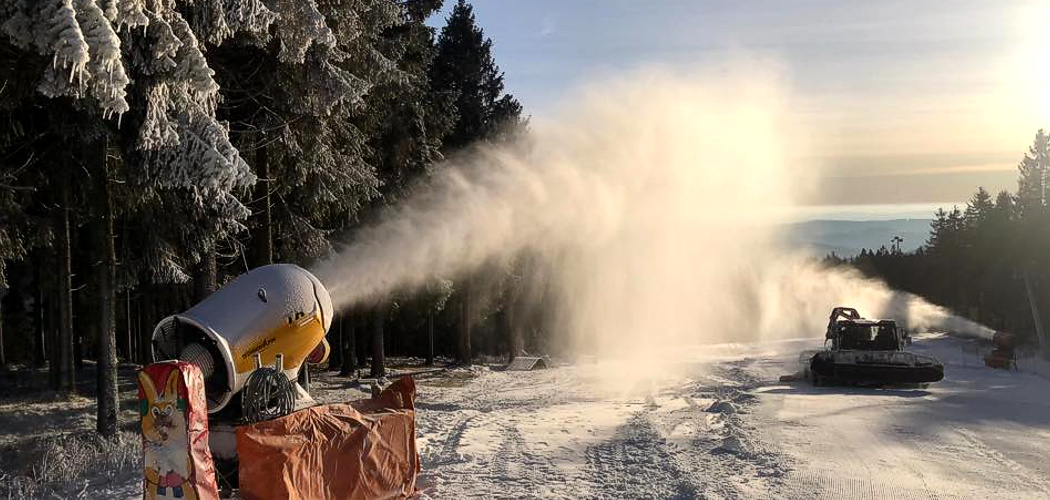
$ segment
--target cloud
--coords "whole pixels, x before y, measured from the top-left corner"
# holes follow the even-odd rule
[[[1016,171],[1016,162],[1014,163],[990,163],[928,167],[900,166],[889,166],[880,170],[872,170],[862,173],[849,173],[831,176],[849,178],[883,177],[890,176],[897,177],[912,176],[960,174],[969,173],[1008,172],[1012,173]]]

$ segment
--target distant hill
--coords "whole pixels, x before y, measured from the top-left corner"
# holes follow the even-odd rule
[[[893,220],[864,221],[818,220],[787,224],[786,228],[787,240],[791,245],[807,249],[820,256],[833,252],[842,257],[852,256],[860,253],[862,248],[875,249],[885,245],[889,249],[893,236],[899,236],[905,240],[901,246],[904,251],[911,251],[923,245],[928,240],[931,219],[897,219]]]

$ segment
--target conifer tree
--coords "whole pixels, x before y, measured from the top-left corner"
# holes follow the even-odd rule
[[[1050,187],[1050,136],[1042,129],[1037,132],[1032,146],[1019,164],[1019,177],[1016,201],[1020,227],[1025,239],[1024,251],[1020,256],[1025,262],[1026,267],[1041,264],[1035,267],[1046,267],[1050,262],[1046,254],[1050,249],[1050,207],[1048,207],[1048,198]],[[1036,273],[1046,279],[1050,279],[1050,272],[1041,272]]]
[[[988,217],[988,223],[993,234],[992,239],[1001,242],[1004,246],[1008,243],[1007,238],[1011,237],[1017,217],[1017,210],[1014,196],[1009,191],[1003,190],[998,193],[995,200],[994,205]]]
[[[476,21],[472,6],[464,0],[458,0],[442,29],[437,42],[437,50],[430,72],[430,83],[432,91],[451,99],[456,115],[450,132],[445,139],[445,150],[452,150],[462,148],[478,140],[498,140],[506,137],[506,130],[524,125],[521,115],[521,106],[512,95],[504,94],[503,74],[496,64],[492,52],[492,40],[486,37]]]
[[[402,80],[404,76],[379,42],[382,34],[403,19],[400,5],[386,0],[327,0],[295,7],[295,2],[278,3],[279,20],[293,13],[303,18],[294,24],[278,20],[274,38],[269,44],[245,45],[244,40],[213,50],[220,71],[218,79],[226,84],[221,115],[230,120],[240,148],[253,153],[255,171],[262,180],[253,196],[257,217],[250,223],[256,264],[262,263],[258,255],[265,254],[285,261],[303,261],[324,255],[332,250],[329,238],[333,231],[353,220],[366,201],[377,196],[379,185],[366,127],[360,126],[361,115],[383,117],[364,100],[374,86],[388,80]]]
[[[1036,134],[1033,144],[1019,165],[1019,175],[1017,201],[1021,217],[1026,220],[1044,211],[1047,204],[1048,189],[1050,189],[1050,136],[1041,128]]]
[[[435,53],[434,29],[425,23],[440,7],[442,0],[413,0],[402,3],[403,17],[401,22],[385,30],[377,41],[397,64],[400,71],[392,78],[377,82],[367,96],[367,105],[377,111],[359,122],[371,139],[369,143],[374,154],[378,177],[381,181],[380,192],[385,203],[392,202],[402,195],[414,179],[426,174],[428,169],[443,158],[440,149],[454,117],[450,102],[430,92],[427,74]]]
[[[148,362],[151,327],[159,317],[189,306],[191,291],[201,298],[223,280],[223,271],[241,273],[246,239],[268,249],[271,259],[306,263],[331,251],[334,241],[424,181],[447,152],[475,141],[505,141],[522,122],[520,104],[503,90],[503,78],[467,3],[459,2],[439,48],[429,20],[442,0],[0,0],[0,189],[0,286],[13,292],[3,303],[25,311],[0,310],[7,327],[15,320],[31,326],[1,329],[0,345],[44,344],[64,390],[73,389],[72,336],[97,331],[97,339],[83,344],[98,359],[98,432],[111,435],[117,428],[117,331],[122,352]],[[445,280],[423,295],[392,298],[382,324],[372,319],[373,346],[397,349],[407,343],[381,337],[404,331],[410,316],[431,346],[450,323],[449,296],[472,287]],[[507,287],[497,279],[502,268],[485,271],[473,288],[478,304],[465,304],[466,317],[493,318]],[[443,141],[451,130],[459,130],[459,139]],[[62,338],[36,341],[57,330]],[[382,371],[382,350],[373,369]]]
[[[521,106],[512,95],[505,94],[503,76],[492,55],[492,42],[477,23],[472,6],[464,0],[457,0],[437,40],[436,51],[429,73],[430,90],[433,94],[451,104],[453,116],[449,132],[444,139],[443,151],[450,152],[458,150],[480,141],[501,142],[512,138],[525,124],[521,114]],[[460,316],[458,329],[457,354],[460,362],[469,364],[471,360],[471,322],[485,315],[473,302],[478,298],[478,287],[470,285],[473,277],[465,277],[461,286],[457,286]],[[512,273],[504,273],[499,280],[488,277],[479,278],[483,282],[506,281]],[[506,287],[502,283],[492,288],[502,290]]]
[[[18,58],[21,68],[16,80],[30,82],[37,94],[52,101],[31,100],[48,112],[51,123],[41,130],[49,142],[62,140],[71,147],[46,150],[55,161],[35,163],[55,170],[40,177],[57,189],[58,208],[52,228],[60,272],[58,293],[61,339],[57,344],[59,377],[63,389],[72,390],[68,348],[72,319],[69,278],[72,260],[80,258],[69,250],[76,224],[74,205],[88,199],[96,200],[91,215],[107,222],[90,225],[98,237],[99,264],[96,287],[100,295],[99,335],[99,431],[104,434],[116,433],[116,374],[114,290],[116,282],[110,179],[118,176],[128,187],[123,205],[135,209],[127,215],[142,226],[141,255],[125,262],[125,276],[134,268],[143,271],[148,282],[185,282],[185,266],[192,264],[213,240],[227,238],[239,231],[248,212],[235,196],[255,179],[229,140],[225,126],[214,118],[218,88],[195,34],[173,2],[157,2],[148,7],[140,0],[43,0],[38,2],[8,1],[0,9],[0,28],[12,47],[32,56]],[[111,173],[108,158],[110,150],[118,152],[117,171]],[[199,12],[205,2],[186,2],[184,11]],[[115,149],[104,144],[109,135],[120,139]]]
[[[995,205],[992,200],[991,196],[984,187],[979,187],[966,206],[963,216],[966,226],[971,230],[978,230],[987,220],[995,209]]]
[[[26,190],[33,189],[29,186],[18,186],[20,180],[19,167],[0,163],[0,288],[7,288],[6,267],[6,262],[14,260],[20,260],[25,257],[27,250],[25,231],[22,214],[23,206],[22,200]]]

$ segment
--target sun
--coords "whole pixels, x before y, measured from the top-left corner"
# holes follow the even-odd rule
[[[1050,49],[1050,33],[1045,29],[1044,22],[1050,18],[1050,6],[1045,2],[1039,1],[1033,3],[1023,21],[1025,25],[1026,41],[1023,51],[1024,71],[1029,75],[1027,93],[1034,104],[1035,119],[1045,126],[1050,127]],[[1025,79],[1022,72],[1021,79]]]

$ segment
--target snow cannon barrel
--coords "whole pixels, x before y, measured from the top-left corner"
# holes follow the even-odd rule
[[[153,333],[153,360],[175,359],[196,364],[203,374],[209,414],[224,408],[245,385],[250,375],[260,366],[274,367],[281,355],[283,375],[294,381],[305,362],[320,363],[326,359],[330,348],[324,338],[332,323],[333,307],[329,293],[317,277],[304,269],[291,264],[276,264],[256,268],[238,277],[187,311],[166,317],[157,324]]]

